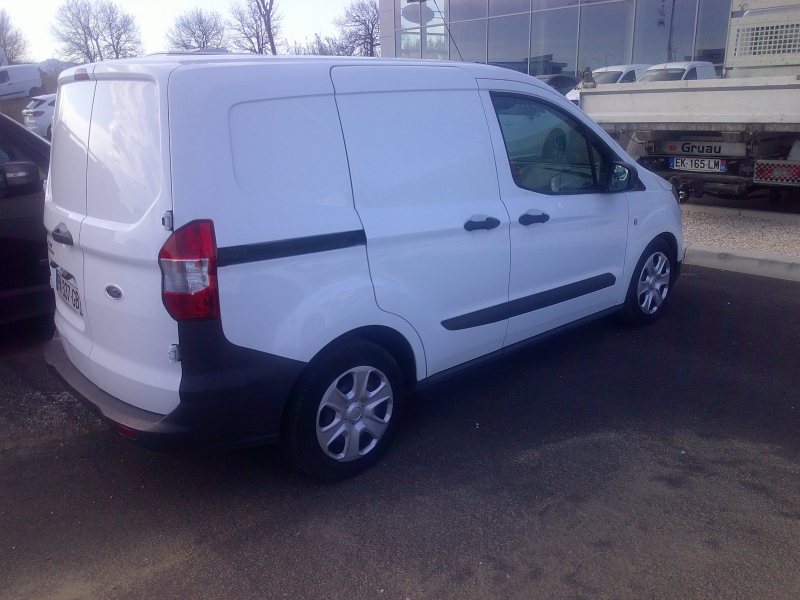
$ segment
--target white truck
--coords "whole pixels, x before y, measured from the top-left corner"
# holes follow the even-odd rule
[[[641,165],[671,181],[683,200],[705,194],[742,197],[755,190],[767,188],[776,199],[784,187],[800,192],[800,2],[796,0],[733,0],[722,78],[713,80],[648,82],[611,85],[581,90],[580,107],[622,144]]]

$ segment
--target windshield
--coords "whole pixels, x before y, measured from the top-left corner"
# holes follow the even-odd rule
[[[34,109],[38,107],[46,101],[43,100],[31,100],[31,101],[25,108],[25,110],[30,110]]]
[[[670,69],[660,69],[648,70],[643,73],[637,81],[639,82],[656,81],[671,81],[680,80],[684,74],[685,70],[681,68],[674,68]]]
[[[597,72],[593,74],[593,78],[597,84],[612,84],[617,82],[619,78],[622,73],[621,71],[606,71],[602,72]]]

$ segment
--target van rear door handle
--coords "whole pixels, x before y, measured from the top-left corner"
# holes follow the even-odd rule
[[[71,234],[63,223],[60,223],[51,233],[53,240],[60,243],[71,246],[73,245],[73,239]]]
[[[483,229],[488,230],[494,229],[500,225],[500,220],[490,217],[486,217],[483,221],[477,221],[472,219],[468,220],[464,225],[464,229],[471,232],[472,231]]]
[[[528,211],[519,217],[518,221],[521,225],[526,226],[537,223],[543,223],[547,222],[550,218],[548,214],[538,211]]]

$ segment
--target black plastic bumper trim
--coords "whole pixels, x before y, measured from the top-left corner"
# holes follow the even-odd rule
[[[616,278],[611,272],[597,276],[515,300],[442,321],[442,326],[449,330],[454,331],[493,323],[557,304],[613,286],[616,282]]]
[[[321,252],[347,248],[366,244],[366,236],[363,230],[351,231],[313,236],[270,242],[224,247],[218,248],[218,266],[222,267],[231,265],[262,261]]]
[[[170,414],[162,415],[137,408],[107,393],[93,383],[71,363],[57,334],[44,348],[45,359],[51,370],[76,397],[102,418],[113,425],[120,424],[137,432],[136,444],[159,449],[213,449],[227,447],[243,447],[278,441],[283,409],[293,386],[306,363],[237,346],[226,340],[219,320],[179,323],[182,375],[179,391],[180,403]]]

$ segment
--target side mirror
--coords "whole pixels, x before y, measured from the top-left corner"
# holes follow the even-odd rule
[[[35,189],[40,183],[39,169],[36,163],[24,161],[6,162],[0,169],[0,177],[5,188],[8,193],[12,194]]]
[[[638,173],[635,167],[626,163],[613,162],[609,164],[606,182],[607,191],[613,193],[634,189],[638,183]]]

